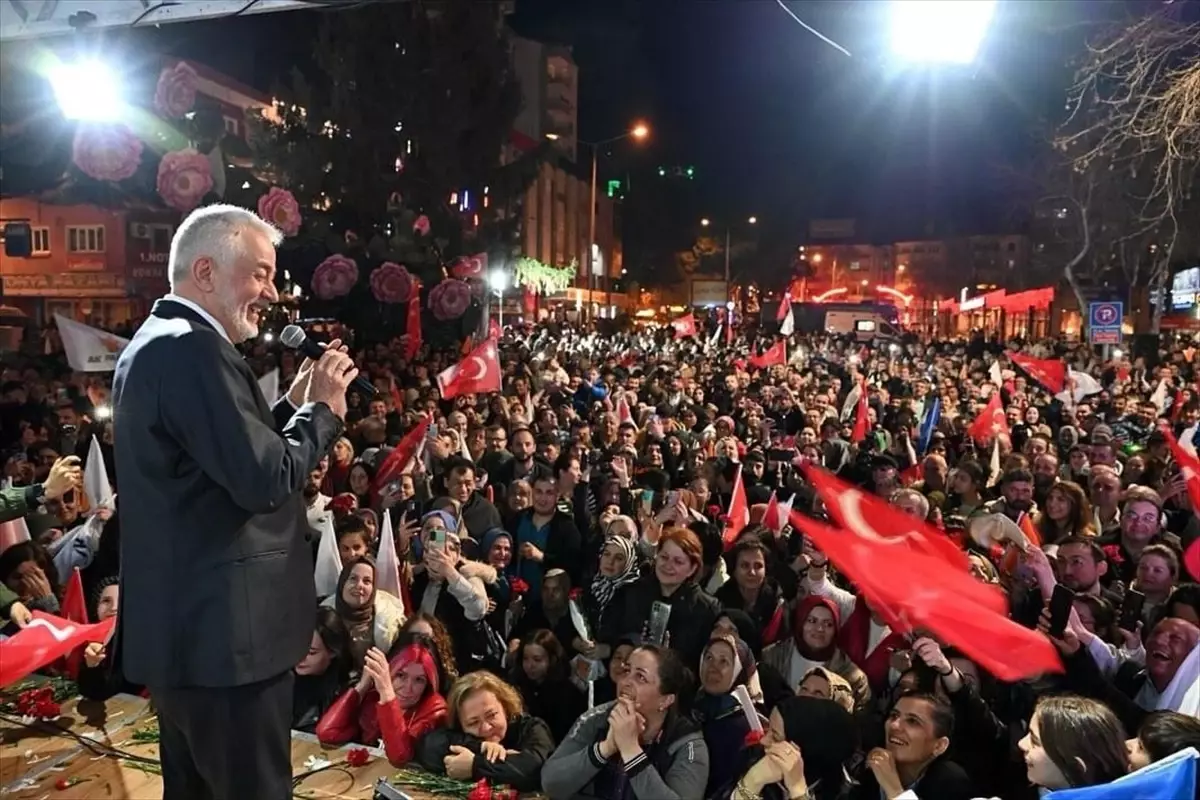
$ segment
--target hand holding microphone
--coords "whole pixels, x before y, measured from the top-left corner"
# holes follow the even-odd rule
[[[340,340],[335,340],[325,348],[309,339],[298,325],[288,325],[281,333],[280,340],[289,348],[298,350],[308,358],[300,369],[288,396],[296,406],[308,401],[325,403],[341,418],[345,417],[346,409],[345,393],[350,386],[369,397],[376,395],[374,387],[353,364]]]

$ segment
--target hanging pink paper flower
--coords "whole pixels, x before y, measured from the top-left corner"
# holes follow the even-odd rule
[[[138,168],[143,149],[142,141],[125,124],[80,124],[74,136],[72,159],[76,166],[86,175],[96,180],[117,182],[133,176]]]
[[[422,214],[413,222],[413,231],[421,236],[425,236],[429,234],[431,226],[430,222],[427,216]]]
[[[299,231],[301,223],[301,214],[299,206],[293,194],[288,190],[273,186],[267,193],[259,197],[257,205],[259,216],[276,227],[287,236],[295,236]]]
[[[448,279],[440,282],[430,291],[429,300],[429,306],[435,318],[442,321],[447,321],[456,319],[462,315],[470,305],[471,297],[470,289],[466,283],[458,280]]]
[[[161,159],[157,175],[157,191],[168,206],[185,213],[193,210],[213,187],[213,180],[209,159],[192,148],[166,153]]]
[[[196,71],[184,62],[179,62],[174,65],[163,69],[158,80],[154,97],[154,104],[157,111],[165,117],[177,119],[182,117],[193,108],[195,102],[198,78]]]
[[[319,264],[314,272],[312,283],[313,292],[319,299],[328,300],[344,296],[349,293],[358,280],[359,270],[355,261],[345,256],[338,254],[328,256]]]
[[[414,284],[412,276],[404,266],[391,262],[385,262],[372,272],[369,279],[372,291],[376,299],[383,303],[393,304],[406,302],[411,296]]]

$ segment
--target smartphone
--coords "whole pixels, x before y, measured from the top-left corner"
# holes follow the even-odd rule
[[[1061,584],[1056,584],[1049,604],[1050,614],[1050,625],[1048,633],[1052,638],[1061,639],[1065,631],[1074,599],[1074,592]]]
[[[427,438],[432,441],[437,439],[439,435],[439,429],[437,423],[430,423],[427,434]]]
[[[442,529],[434,529],[430,535],[428,545],[431,548],[439,549],[444,549],[446,542],[446,532]]]
[[[666,508],[674,508],[677,503],[679,498],[679,494],[678,490],[672,490],[668,493],[665,505]]]
[[[647,516],[652,514],[654,495],[653,489],[643,489],[641,493],[641,498],[640,500],[643,512]]]
[[[651,643],[663,646],[666,636],[671,610],[671,605],[659,601],[654,601],[650,610],[647,639]]]
[[[1129,588],[1125,593],[1121,608],[1118,627],[1125,631],[1135,632],[1138,624],[1141,620],[1145,601],[1145,594]]]

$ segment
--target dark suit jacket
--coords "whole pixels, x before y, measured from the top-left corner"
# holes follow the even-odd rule
[[[127,680],[152,687],[230,687],[264,680],[290,670],[303,658],[311,640],[316,602],[305,508],[300,491],[306,479],[343,428],[326,404],[307,404],[294,411],[284,398],[272,410],[259,390],[255,375],[235,348],[196,313],[179,303],[161,299],[120,357],[113,382],[115,459],[121,494],[121,584],[116,653]]]

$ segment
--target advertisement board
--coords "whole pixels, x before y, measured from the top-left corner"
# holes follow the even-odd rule
[[[1172,280],[1170,291],[1170,310],[1175,311],[1189,310],[1195,306],[1200,298],[1200,267],[1193,267],[1177,273]]]
[[[691,299],[690,304],[694,306],[723,306],[728,299],[727,286],[724,280],[691,280]]]

